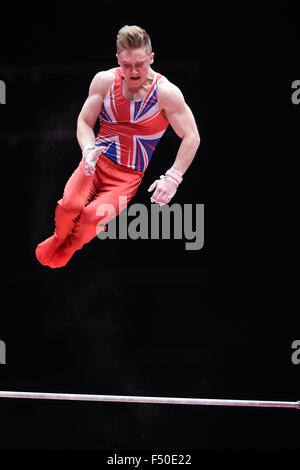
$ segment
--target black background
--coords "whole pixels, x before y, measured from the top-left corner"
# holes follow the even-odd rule
[[[285,4],[216,4],[205,2],[163,3],[126,3],[102,1],[97,5],[86,2],[67,6],[58,3],[16,6],[1,19],[1,78],[7,85],[7,104],[0,107],[1,191],[2,311],[0,321],[0,337],[7,345],[7,364],[0,366],[1,390],[293,401],[300,400],[299,381],[300,366],[291,362],[293,340],[300,339],[298,288],[298,175],[300,106],[293,105],[291,83],[299,78],[299,10]],[[87,94],[90,82],[96,72],[115,66],[115,37],[124,24],[139,24],[149,32],[155,54],[154,68],[180,87],[196,119],[201,138],[200,148],[173,202],[205,205],[205,246],[199,251],[185,251],[184,240],[93,240],[72,258],[65,268],[52,270],[37,263],[34,252],[36,245],[52,234],[54,210],[65,184],[81,159],[76,133],[76,120]],[[67,402],[0,399],[1,449],[113,449],[286,450],[299,448],[299,417],[298,410]],[[134,201],[150,205],[148,186],[173,163],[180,140],[169,128],[157,149]]]

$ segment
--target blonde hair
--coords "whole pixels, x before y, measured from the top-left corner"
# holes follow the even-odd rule
[[[126,25],[120,29],[118,33],[117,38],[116,44],[117,52],[118,53],[122,50],[127,49],[144,47],[150,54],[152,51],[152,47],[150,38],[148,34],[145,30],[140,27],[135,25],[130,26]]]

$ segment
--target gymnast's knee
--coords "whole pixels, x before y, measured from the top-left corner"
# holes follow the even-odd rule
[[[81,219],[84,224],[88,226],[95,227],[97,225],[99,217],[98,218],[94,210],[91,210],[88,206],[84,208],[83,209],[81,213]]]
[[[81,204],[74,198],[66,199],[68,198],[64,198],[57,201],[56,214],[58,215],[62,214],[75,216],[79,214],[82,210],[84,206],[85,205]]]

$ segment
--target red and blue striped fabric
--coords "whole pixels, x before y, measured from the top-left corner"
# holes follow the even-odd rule
[[[143,172],[146,170],[156,146],[168,126],[169,122],[160,112],[157,97],[158,81],[161,76],[157,73],[148,92],[144,99],[140,101],[131,101],[125,98],[122,93],[122,77],[121,68],[116,68],[115,73],[115,79],[105,98],[100,116],[100,130],[96,140],[96,145],[107,145],[107,149],[104,153],[107,157],[119,164]]]

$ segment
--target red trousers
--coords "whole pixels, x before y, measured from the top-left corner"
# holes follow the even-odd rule
[[[76,251],[79,250],[102,230],[105,230],[105,225],[123,210],[135,194],[143,178],[143,172],[124,167],[114,162],[102,154],[97,163],[94,175],[87,176],[84,172],[84,158],[68,181],[64,189],[63,198],[58,201],[55,212],[55,234],[36,246],[36,257],[41,264],[54,268],[65,266]]]

